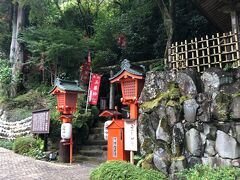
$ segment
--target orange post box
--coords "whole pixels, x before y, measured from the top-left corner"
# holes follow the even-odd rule
[[[118,119],[118,116],[122,114],[117,111],[111,110],[107,110],[103,112],[98,116],[112,117],[113,119],[111,124],[107,127],[108,129],[108,156],[108,160],[124,160],[129,161],[130,157],[130,152],[124,150],[124,122],[122,119]]]

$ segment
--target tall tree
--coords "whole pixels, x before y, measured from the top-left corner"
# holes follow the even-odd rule
[[[10,91],[10,96],[14,97],[17,93],[17,89],[19,84],[19,75],[21,74],[22,70],[22,68],[24,53],[23,45],[18,41],[19,34],[26,24],[26,18],[27,10],[26,6],[22,5],[19,4],[19,3],[15,3],[13,4],[12,17],[12,37],[10,49],[10,53],[9,57],[11,65],[12,71],[12,79]]]
[[[161,15],[163,19],[163,22],[165,30],[167,37],[167,41],[164,55],[166,58],[168,49],[172,43],[174,32],[175,26],[174,21],[175,17],[175,0],[155,0],[159,8]]]

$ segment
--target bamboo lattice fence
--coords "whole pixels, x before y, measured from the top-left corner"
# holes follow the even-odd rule
[[[194,40],[187,41],[186,39],[184,42],[172,44],[168,51],[168,58],[165,62],[170,69],[177,70],[189,68],[196,68],[198,72],[201,72],[208,68],[213,67],[218,67],[222,68],[226,67],[240,67],[240,48],[239,50],[240,40],[239,35],[235,32],[230,32],[228,33],[223,33],[220,37],[219,33],[210,37],[206,36],[199,39],[195,38]]]

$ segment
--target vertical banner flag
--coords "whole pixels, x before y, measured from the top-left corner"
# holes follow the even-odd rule
[[[98,101],[99,89],[101,80],[101,76],[103,75],[94,74],[92,73],[89,90],[89,95],[88,100],[89,98],[89,104],[94,105],[96,105]]]
[[[88,54],[87,62],[86,62],[82,65],[81,74],[80,80],[81,80],[85,85],[87,81],[88,81],[91,69],[91,60],[90,51],[89,49]]]

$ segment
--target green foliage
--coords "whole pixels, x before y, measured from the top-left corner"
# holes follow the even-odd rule
[[[0,38],[0,59],[1,57],[1,56],[6,55],[9,53],[11,38],[11,32],[9,30],[9,25],[10,21],[11,13],[9,10],[11,7],[11,1],[7,0],[2,0],[0,4]]]
[[[51,145],[53,146],[49,147],[53,149],[58,149],[58,145],[61,138],[61,121],[56,119],[52,119],[51,117],[50,123],[50,127],[49,140],[51,141]],[[59,119],[59,116],[58,117]]]
[[[87,48],[82,45],[83,42],[82,39],[83,36],[81,32],[76,29],[74,30],[66,30],[62,28],[58,27],[50,26],[44,26],[40,28],[31,27],[25,30],[22,34],[19,40],[24,43],[32,55],[30,61],[33,65],[38,66],[42,58],[44,58],[44,65],[49,67],[54,64],[55,66],[59,67],[59,73],[65,72],[71,78],[76,78],[81,63],[83,62],[85,53],[84,51],[79,51],[84,48],[87,52]],[[83,60],[81,61],[78,60]]]
[[[2,101],[4,102],[2,102],[6,110],[7,109],[11,115],[9,120],[11,121],[15,121],[26,118],[30,116],[31,116],[33,110],[43,109],[47,107],[47,101],[44,95],[36,90],[31,90],[26,93],[18,96],[14,98],[9,98]]]
[[[152,65],[151,70],[154,71],[164,71],[165,69],[165,67],[164,60],[162,59],[157,62],[153,64]]]
[[[11,70],[10,65],[8,61],[9,60],[3,59],[2,60],[0,56],[0,85],[1,89],[0,93],[3,95],[8,96],[8,90],[10,86],[11,80]]]
[[[19,154],[33,157],[37,158],[41,158],[43,155],[44,144],[43,140],[42,140],[38,138],[36,139],[30,136],[23,136],[25,137],[20,137],[16,138],[16,139],[13,144],[13,148],[14,152]]]
[[[12,150],[13,146],[13,141],[10,140],[0,139],[0,147],[1,147]]]
[[[198,164],[193,167],[194,168],[184,170],[178,173],[177,172],[177,177],[181,180],[205,180],[209,179],[214,180],[234,180],[240,177],[240,170],[239,168],[229,167],[221,167],[213,168],[206,165],[202,165]]]
[[[107,162],[102,164],[98,167],[91,173],[90,178],[92,180],[110,180],[114,179],[123,180],[160,180],[167,179],[164,174],[163,174],[160,172],[152,170],[148,170],[137,167],[127,162],[123,161],[109,161]]]

